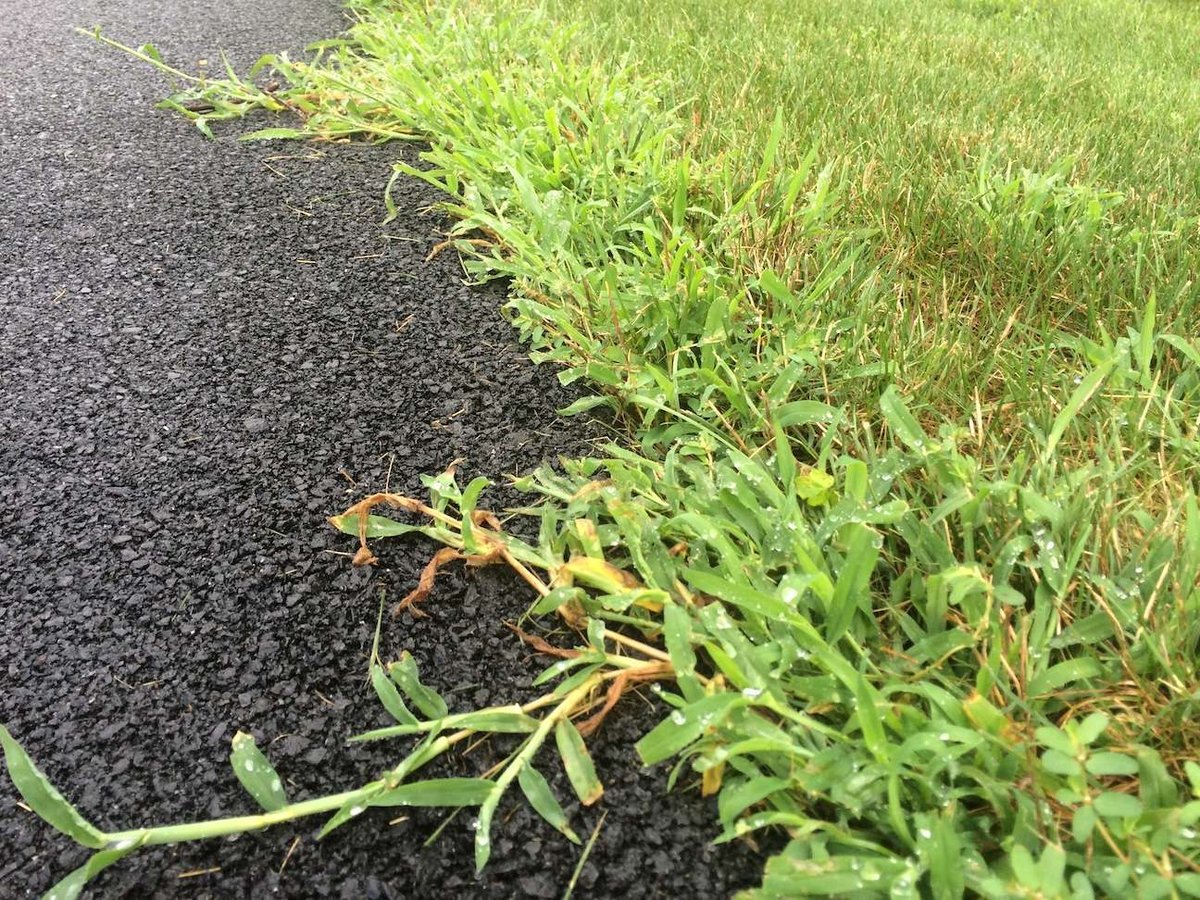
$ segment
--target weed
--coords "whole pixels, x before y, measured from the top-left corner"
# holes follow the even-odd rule
[[[550,824],[577,839],[532,763],[552,734],[574,790],[585,803],[600,796],[583,737],[631,683],[653,681],[671,712],[637,745],[641,758],[717,797],[722,841],[774,827],[792,838],[749,896],[1200,896],[1200,787],[1195,720],[1200,612],[1200,519],[1195,480],[1200,403],[1200,348],[1190,337],[1195,298],[1182,261],[1193,223],[1145,199],[1152,186],[1138,153],[1068,116],[1085,153],[1052,153],[1016,112],[995,138],[1007,158],[960,147],[1007,85],[1037,97],[1054,82],[1029,62],[1047,41],[1063,65],[1081,66],[1062,27],[1089,4],[957,3],[902,23],[897,2],[858,3],[864,24],[767,1],[735,20],[694,3],[668,13],[640,7],[619,65],[601,26],[621,13],[601,0],[578,4],[574,32],[538,8],[498,13],[482,2],[431,6],[361,3],[359,23],[314,63],[269,59],[288,86],[266,94],[232,81],[225,113],[283,104],[306,115],[303,132],[314,137],[428,138],[424,168],[395,167],[446,192],[454,243],[477,278],[511,278],[510,317],[539,359],[597,390],[568,413],[607,404],[624,417],[630,442],[517,480],[541,525],[537,541],[518,540],[477,509],[483,480],[459,488],[450,472],[428,480],[430,503],[384,495],[358,503],[333,523],[360,540],[357,563],[371,563],[369,540],[421,532],[469,560],[507,563],[537,591],[530,615],[559,614],[582,635],[538,681],[557,685],[534,704],[451,715],[406,657],[371,678],[398,725],[363,737],[420,736],[415,750],[382,778],[348,794],[291,804],[262,780],[242,781],[269,811],[255,817],[102,835],[62,804],[5,734],[10,770],[32,808],[109,862],[140,845],[222,834],[336,809],[327,831],[374,802],[479,806],[476,863],[487,862],[490,814],[514,780]],[[471,733],[491,730],[527,735],[487,778],[424,782],[409,777]],[[862,149],[835,166],[796,146],[836,118]],[[809,50],[794,70],[768,51],[781,34]],[[984,40],[1014,26],[1025,38],[1004,57]],[[1094,151],[1103,145],[1139,176],[1120,181]],[[170,101],[187,115],[197,91],[219,99],[222,85],[204,83]],[[424,517],[417,525],[370,515],[378,502]],[[793,112],[747,127],[769,102]],[[902,120],[914,120],[922,140],[908,149]],[[233,756],[265,767],[243,739]],[[804,86],[806,76],[831,89],[823,101]],[[703,83],[703,100],[675,106]]]

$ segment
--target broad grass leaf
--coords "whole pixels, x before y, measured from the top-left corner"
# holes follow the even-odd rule
[[[588,596],[582,589],[575,587],[558,587],[551,590],[537,601],[531,611],[532,615],[541,616],[553,612],[563,605],[572,601],[582,602]]]
[[[755,614],[769,618],[793,618],[794,614],[790,607],[779,598],[755,589],[749,585],[728,580],[715,573],[693,569],[684,572],[684,578],[691,587]]]
[[[317,836],[317,840],[322,840],[335,830],[363,813],[370,804],[371,799],[383,791],[382,782],[378,782],[368,788],[357,792],[349,799],[324,823]]]
[[[695,674],[696,656],[691,644],[691,617],[683,608],[674,603],[669,603],[664,606],[663,615],[663,631],[665,644],[676,674],[685,675]]]
[[[779,276],[769,269],[763,271],[759,277],[759,285],[770,296],[786,308],[793,306],[795,302],[795,296]]]
[[[963,897],[966,889],[962,856],[963,844],[953,815],[943,815],[933,819],[924,830],[918,830],[918,851],[927,859],[930,870],[930,884],[932,895],[936,900],[958,900]],[[931,835],[926,839],[925,834]]]
[[[252,735],[238,730],[232,740],[232,749],[229,761],[237,779],[263,809],[269,812],[280,809],[288,805],[288,799],[282,785],[281,780],[268,760],[258,747]]]
[[[401,725],[415,725],[419,722],[404,703],[394,682],[390,679],[381,666],[372,663],[370,674],[372,685],[380,701],[388,713]]]
[[[777,792],[786,791],[791,783],[788,779],[776,777],[761,776],[734,783],[727,783],[718,796],[718,811],[720,819],[727,827],[732,825],[735,819],[747,808],[764,800]]]
[[[144,834],[140,839],[128,841],[125,846],[100,850],[90,856],[84,864],[67,875],[47,891],[43,896],[43,900],[74,900],[80,896],[87,883],[105,869],[127,856],[135,852],[144,844]]]
[[[1111,372],[1116,360],[1115,356],[1104,361],[1085,377],[1072,393],[1067,403],[1055,418],[1042,453],[1043,462],[1049,461],[1070,424],[1074,420]]]
[[[0,725],[0,743],[3,747],[8,773],[14,785],[30,809],[47,823],[85,847],[98,849],[104,846],[105,840],[103,833],[88,821],[57,791],[24,750],[3,725]]]
[[[532,807],[544,820],[574,843],[579,844],[581,840],[570,827],[565,813],[544,776],[531,765],[527,763],[520,770],[518,781],[523,793]]]
[[[613,408],[616,404],[612,397],[596,395],[592,395],[578,399],[557,411],[559,415],[566,417],[577,415],[599,407]]]
[[[866,604],[866,613],[870,614],[870,602],[868,588],[880,552],[875,545],[877,535],[872,529],[857,523],[846,526],[850,533],[845,559],[834,586],[834,592],[827,615],[824,637],[828,644],[833,645],[847,632],[856,613]]]
[[[398,661],[388,666],[388,673],[419,710],[430,719],[441,719],[447,715],[448,708],[442,697],[434,690],[421,683],[416,660],[406,650]]]
[[[448,807],[475,806],[483,803],[495,787],[493,781],[476,778],[443,778],[405,784],[382,792],[370,799],[370,806],[381,807],[411,806],[416,807]]]
[[[926,446],[928,438],[924,430],[911,412],[896,388],[894,385],[888,387],[881,397],[879,403],[885,419],[892,430],[910,449],[922,451]]]
[[[877,703],[877,694],[862,674],[858,674],[852,685],[855,698],[855,712],[864,743],[877,760],[886,764],[890,755],[889,744]]]
[[[490,832],[492,820],[496,809],[504,793],[504,788],[498,784],[494,784],[488,795],[480,806],[478,815],[474,825],[475,832],[474,839],[474,857],[476,872],[481,871],[486,865],[491,853]]]
[[[1028,694],[1035,697],[1049,694],[1077,681],[1098,677],[1102,674],[1103,670],[1099,663],[1091,657],[1081,657],[1059,663],[1032,679],[1028,688]]]
[[[561,719],[555,727],[556,744],[569,780],[581,802],[586,806],[591,805],[601,798],[604,790],[596,774],[594,764],[583,740],[576,727],[568,719]]]
[[[839,409],[823,402],[811,400],[798,400],[784,404],[777,409],[773,417],[776,424],[782,428],[822,424],[827,425],[833,422],[836,416],[840,415]]]
[[[907,869],[907,861],[872,855],[839,855],[818,859],[813,858],[811,837],[807,835],[791,842],[785,850],[767,860],[761,891],[751,891],[748,896],[763,900],[787,897],[816,896],[854,897],[879,896]],[[798,820],[794,825],[801,829],[808,823]]]
[[[241,136],[239,140],[247,142],[270,140],[292,140],[313,137],[310,133],[302,129],[279,127],[271,127],[258,130]]]
[[[556,661],[541,672],[533,681],[533,686],[538,686],[561,676],[575,668],[584,665],[597,663],[597,655],[589,652],[573,657]]]
[[[675,710],[637,743],[636,748],[644,764],[652,765],[672,757],[697,740],[708,728],[718,726],[730,711],[747,703],[740,693],[723,692],[705,697],[681,709]]]
[[[428,526],[409,525],[383,516],[367,515],[367,539],[394,537],[402,536],[413,533],[427,534],[429,530]],[[358,514],[331,516],[328,521],[331,525],[343,533],[358,536],[359,518]]]
[[[453,724],[456,729],[472,729],[483,732],[502,733],[531,733],[537,729],[539,721],[524,713],[518,705],[508,709],[483,710],[453,717]]]
[[[472,480],[463,491],[459,503],[461,524],[460,531],[463,540],[464,550],[467,554],[475,554],[480,552],[480,548],[474,536],[474,529],[473,516],[480,494],[490,483],[489,479],[481,476]]]

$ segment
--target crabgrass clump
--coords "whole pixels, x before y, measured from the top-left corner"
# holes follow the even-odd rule
[[[454,243],[475,278],[511,278],[510,316],[537,356],[596,392],[567,411],[608,405],[629,430],[627,443],[518,480],[540,525],[537,540],[518,540],[478,506],[484,480],[460,488],[450,472],[427,480],[431,502],[373,495],[332,521],[361,541],[356,563],[371,563],[370,539],[419,532],[445,545],[432,567],[454,557],[511,565],[537,593],[530,616],[558,615],[582,635],[576,649],[534,644],[562,657],[542,677],[556,686],[531,706],[451,714],[406,659],[372,669],[373,684],[398,725],[363,737],[419,736],[415,750],[381,779],[348,794],[291,804],[266,781],[238,776],[267,809],[261,817],[105,834],[74,822],[6,736],[13,772],[36,811],[101,854],[256,827],[334,809],[329,830],[372,803],[479,805],[476,863],[488,861],[490,816],[512,783],[567,838],[575,836],[534,763],[550,734],[583,803],[600,795],[583,739],[627,689],[653,681],[671,712],[637,746],[644,763],[673,762],[670,785],[684,779],[717,798],[722,841],[772,827],[791,837],[751,896],[1200,896],[1197,650],[1200,646],[1200,511],[1196,499],[1200,348],[1192,338],[1193,288],[1175,264],[1189,256],[1181,181],[1163,204],[1147,199],[1142,146],[1173,150],[1161,129],[1116,116],[1135,136],[1126,145],[1089,125],[1096,104],[1053,94],[1020,53],[1072,70],[1078,48],[1056,30],[1090,3],[943,3],[899,24],[895,2],[856,3],[865,21],[757,3],[744,20],[695,4],[677,34],[650,8],[578,3],[572,30],[537,6],[507,13],[482,2],[437,5],[360,3],[358,24],[311,63],[267,58],[288,86],[259,94],[244,81],[187,85],[168,105],[206,123],[261,107],[301,112],[304,127],[250,135],[428,139],[424,168],[395,167],[446,192]],[[1074,160],[1025,123],[980,137],[982,102],[959,84],[1000,94],[998,83],[1061,115],[1080,138]],[[411,777],[428,761],[479,730],[522,734],[516,749],[477,779],[422,782]],[[862,112],[839,120],[768,50],[802,33],[812,49],[796,66]],[[819,164],[812,130],[859,138],[844,158]],[[618,64],[601,25],[634,15]],[[425,517],[412,525],[371,514],[382,503]],[[1134,174],[1123,181],[1097,150],[1110,144]],[[897,116],[913,110],[922,141],[909,148]],[[1121,54],[1108,67],[1142,74],[1145,64]],[[1006,58],[984,40],[1017,34]],[[998,152],[960,151],[969,134]],[[243,740],[234,756],[266,771]],[[774,117],[757,115],[768,95],[784,107]],[[703,99],[678,107],[703,82]]]

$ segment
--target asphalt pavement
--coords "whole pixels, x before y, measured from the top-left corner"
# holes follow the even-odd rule
[[[534,368],[500,314],[503,287],[469,287],[452,253],[425,258],[447,224],[426,210],[438,198],[419,182],[398,185],[399,218],[383,226],[382,188],[394,158],[415,148],[236,142],[236,125],[209,142],[188,123],[152,106],[167,88],[158,73],[71,31],[97,24],[127,44],[151,41],[181,69],[217,68],[221,49],[243,70],[261,53],[302,47],[342,29],[343,12],[326,0],[261,0],[253,4],[203,4],[192,0],[8,0],[0,20],[0,715],[61,789],[103,828],[116,829],[254,811],[227,767],[230,738],[239,729],[254,732],[297,798],[354,787],[399,758],[403,746],[346,746],[345,736],[386,722],[363,678],[380,598],[407,593],[434,547],[418,542],[379,545],[380,567],[354,571],[343,554],[354,546],[323,520],[372,489],[420,492],[418,477],[461,458],[463,473],[498,476],[585,449],[595,430],[553,412],[572,400],[547,368]],[[514,799],[501,811],[491,866],[478,878],[470,865],[471,835],[462,817],[424,848],[443,816],[419,811],[399,822],[380,811],[316,843],[314,821],[239,838],[149,851],[121,862],[94,882],[94,896],[236,897],[560,896],[580,854]],[[760,862],[745,846],[711,847],[716,811],[693,793],[665,794],[665,771],[638,768],[631,745],[662,713],[636,699],[613,715],[592,748],[608,791],[600,809],[567,807],[582,834],[609,813],[576,892],[578,897],[720,896],[757,881]],[[541,665],[502,626],[529,604],[528,592],[501,571],[455,571],[440,577],[426,618],[388,621],[381,650],[389,657],[411,649],[428,679],[462,709],[523,697]],[[0,896],[33,897],[87,856],[21,808],[12,787],[0,778]],[[445,771],[467,774],[486,759],[448,760]]]

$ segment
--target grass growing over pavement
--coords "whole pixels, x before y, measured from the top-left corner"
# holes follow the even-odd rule
[[[573,411],[606,404],[629,426],[629,444],[520,479],[542,524],[538,541],[519,541],[477,507],[484,480],[429,479],[431,502],[373,496],[333,522],[362,541],[358,562],[370,562],[369,539],[419,530],[448,546],[442,554],[510,564],[536,589],[535,618],[555,612],[587,638],[545,673],[550,693],[527,707],[451,715],[407,660],[372,670],[377,693],[400,724],[371,738],[425,735],[396,769],[355,792],[293,804],[252,778],[264,816],[104,835],[41,797],[46,817],[102,854],[255,827],[336,808],[335,826],[372,803],[479,805],[476,863],[488,860],[490,816],[514,782],[554,827],[575,838],[536,763],[550,733],[581,801],[599,796],[582,738],[623,690],[653,680],[673,710],[637,747],[644,762],[675,761],[670,781],[716,795],[722,841],[776,827],[791,837],[753,896],[1200,896],[1199,771],[1200,509],[1196,504],[1200,376],[1194,299],[1197,83],[1187,51],[1198,31],[1181,5],[1009,2],[746,4],[740,15],[700,1],[674,9],[596,1],[515,10],[485,0],[437,5],[361,3],[359,24],[311,65],[268,58],[291,86],[267,95],[242,82],[188,84],[171,103],[204,125],[262,107],[301,112],[304,136],[431,140],[425,168],[397,167],[446,191],[456,244],[473,276],[512,278],[511,318],[538,357],[597,391]],[[440,752],[487,730],[523,735],[510,755],[476,779],[421,783],[408,777]],[[367,514],[381,502],[426,516],[429,524],[405,525]],[[0,733],[32,794],[44,788],[15,743]],[[237,761],[264,772],[243,741]]]

